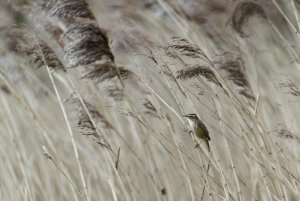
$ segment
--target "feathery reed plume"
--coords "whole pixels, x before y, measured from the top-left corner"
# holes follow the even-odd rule
[[[157,110],[150,100],[146,98],[143,104],[145,108],[146,109],[145,114],[148,114],[155,117],[159,117],[157,113]]]
[[[18,55],[18,42],[24,38],[23,35],[24,35],[24,31],[20,28],[16,26],[9,27],[3,26],[5,27],[0,27],[0,36],[1,40],[0,40],[4,45],[7,50],[11,52],[17,53]]]
[[[234,30],[242,37],[246,37],[248,36],[244,33],[242,29],[243,27],[247,22],[249,18],[255,14],[259,15],[260,16],[265,19],[267,19],[267,16],[262,6],[255,2],[251,1],[243,1],[238,4],[235,9],[231,15],[229,20],[228,21]]]
[[[31,61],[39,67],[46,65],[52,69],[58,70],[59,69],[64,70],[64,67],[60,60],[59,60],[57,56],[53,51],[47,44],[40,40],[34,42],[37,44],[33,45],[23,46],[20,49],[20,51],[26,54]]]
[[[50,16],[55,16],[62,20],[66,25],[67,29],[61,38],[68,38],[67,44],[64,48],[66,52],[66,57],[68,61],[68,67],[73,68],[71,67],[83,66],[85,70],[82,78],[92,79],[97,82],[100,82],[111,79],[117,76],[121,79],[127,79],[132,72],[122,67],[117,67],[114,62],[114,56],[111,51],[109,45],[109,40],[105,32],[98,26],[92,13],[87,4],[84,0],[52,0],[47,7]],[[89,21],[77,20],[78,17],[92,19]],[[64,14],[65,11],[69,14]]]
[[[109,41],[104,31],[101,29],[99,27],[95,22],[87,22],[79,24],[74,24],[69,27],[68,28],[64,34],[63,37],[67,36],[71,38],[73,40],[80,40],[78,39],[85,40],[98,41],[107,45]]]
[[[280,84],[280,87],[285,88],[289,89],[288,90],[287,94],[288,93],[294,96],[299,97],[300,97],[300,91],[296,85],[295,85],[293,81],[289,80],[287,82],[283,83]]]
[[[93,125],[87,114],[81,113],[79,117],[79,120],[77,124],[78,125],[79,131],[82,135],[88,136],[92,136],[93,141],[102,146],[110,148],[110,146],[108,142],[100,135],[97,133],[96,129]]]
[[[59,69],[64,70],[64,66],[57,56],[55,52],[39,37],[30,33],[29,31],[25,30],[21,30],[19,29],[15,39],[17,40],[16,49],[17,53],[29,59],[29,62],[39,67],[46,65],[52,69],[57,70]],[[9,33],[13,34],[16,32],[13,30]]]
[[[113,127],[100,113],[92,104],[88,103],[86,101],[84,102],[88,110],[91,115],[92,119],[95,120],[95,123],[101,123],[101,127],[107,129],[112,129]],[[86,119],[86,116],[88,116],[84,108],[79,101],[80,100],[76,100],[77,104],[81,104],[77,106],[77,114],[82,118],[79,118],[79,121],[82,120]]]
[[[44,145],[40,148],[42,148],[42,152],[46,159],[48,159],[52,160],[52,157],[49,153],[46,147]]]
[[[277,132],[277,136],[283,138],[288,139],[292,139],[296,141],[300,144],[300,138],[289,130],[288,130],[284,128],[280,129],[275,130],[276,134]]]
[[[255,97],[246,89],[241,89],[240,91],[239,89],[239,94],[240,94],[246,98],[252,101],[255,101]]]
[[[222,85],[216,77],[214,72],[212,70],[205,66],[197,65],[197,64],[177,71],[177,79],[185,80],[199,76],[202,76],[206,78],[207,80],[212,82],[222,88],[223,88]]]
[[[134,118],[136,120],[144,126],[147,127],[144,123],[145,122],[141,121],[137,115],[127,109],[128,108],[122,107],[114,107],[116,108],[116,112],[117,111],[122,115]]]
[[[69,37],[72,41],[65,48],[67,58],[69,62],[69,67],[76,67],[79,65],[87,65],[103,59],[106,59],[113,63],[114,57],[110,50],[108,43],[108,39],[104,31],[100,29],[96,23],[83,23],[81,24],[73,25],[69,27],[67,31],[64,33],[64,37]]]
[[[49,160],[53,163],[56,168],[64,177],[71,185],[80,195],[81,197],[85,197],[84,196],[80,188],[78,188],[67,174],[58,164],[51,155],[48,151],[46,147],[47,146],[42,145],[41,147],[43,155],[44,155],[45,159]]]
[[[105,140],[103,136],[99,134],[94,124],[98,124],[99,123],[102,128],[109,129],[113,129],[113,126],[108,122],[105,119],[95,107],[91,104],[83,100],[86,107],[90,115],[90,117],[88,114],[86,110],[80,101],[76,96],[76,94],[71,94],[70,97],[65,100],[65,102],[69,103],[75,106],[76,110],[74,119],[77,120],[77,127],[79,128],[79,132],[83,135],[88,136],[92,136],[93,139],[97,144],[110,148],[110,147],[109,143]]]
[[[59,18],[69,19],[76,18],[82,18],[95,19],[94,15],[88,7],[88,4],[83,0],[50,0],[47,5],[46,8],[47,9],[50,16],[55,16]]]
[[[180,52],[180,54],[188,57],[204,59],[207,60],[207,57],[203,51],[196,45],[191,43],[185,39],[177,37],[173,37],[173,43],[175,44],[170,45],[166,48],[167,54],[168,55],[173,55],[170,53],[168,53],[169,49],[171,48],[176,50]]]
[[[199,96],[204,95],[204,91],[203,90],[198,84],[194,83],[193,82],[190,86],[196,89],[197,89],[198,93],[198,95],[201,95]]]
[[[218,68],[225,71],[227,74],[228,79],[232,81],[235,85],[241,88],[240,90],[239,88],[239,93],[248,99],[252,101],[256,100],[255,99],[253,95],[252,96],[251,88],[245,73],[245,68],[243,59],[239,56],[228,53],[224,53],[224,55],[219,60],[215,62]]]
[[[106,63],[96,63],[89,65],[85,66],[85,72],[83,76],[81,77],[84,78],[91,79],[97,82],[101,82],[107,80],[109,80],[117,76],[119,76],[124,80],[125,80],[131,77],[132,74],[133,76],[133,72],[123,67],[116,67],[114,63],[108,62]]]
[[[77,123],[79,130],[82,135],[85,135],[90,136],[88,135],[94,136],[98,141],[99,137],[97,133],[96,130],[96,129],[93,125],[88,116],[89,115],[83,114],[85,115],[81,114],[79,117],[79,119]]]
[[[105,91],[109,97],[111,97],[117,102],[122,101],[124,97],[124,92],[120,87],[114,85],[106,87]]]

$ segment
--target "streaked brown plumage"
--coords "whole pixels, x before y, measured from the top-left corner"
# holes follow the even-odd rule
[[[191,128],[191,130],[195,136],[204,140],[208,148],[209,153],[210,151],[209,141],[211,140],[209,133],[206,127],[203,123],[198,117],[196,114],[186,114],[188,115],[183,115],[188,118],[188,122]]]

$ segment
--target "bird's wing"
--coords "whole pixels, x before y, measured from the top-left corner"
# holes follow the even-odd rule
[[[197,123],[197,126],[203,129],[205,135],[208,140],[212,140],[211,139],[209,135],[209,132],[206,127],[201,121],[200,119]]]

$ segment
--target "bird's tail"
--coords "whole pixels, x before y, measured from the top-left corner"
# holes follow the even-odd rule
[[[206,138],[205,142],[207,146],[208,150],[209,153],[210,151],[210,147],[208,138],[207,140]]]

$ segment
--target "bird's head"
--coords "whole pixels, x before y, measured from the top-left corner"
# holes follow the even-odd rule
[[[184,117],[187,117],[188,122],[191,128],[192,127],[193,128],[196,123],[198,119],[198,116],[195,114],[186,114],[188,115],[184,115]]]
[[[184,117],[187,117],[189,121],[190,123],[190,121],[193,122],[197,121],[199,119],[197,115],[195,114],[186,114],[188,115],[184,115]]]

